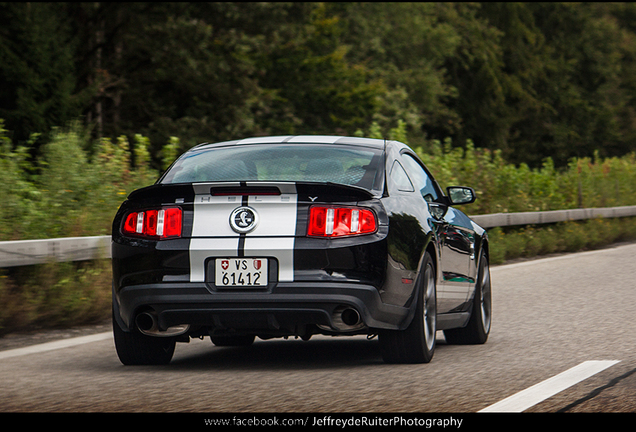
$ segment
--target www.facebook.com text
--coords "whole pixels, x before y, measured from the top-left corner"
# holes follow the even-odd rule
[[[377,415],[340,416],[320,415],[301,417],[281,417],[277,416],[265,417],[251,415],[243,417],[237,416],[221,418],[205,418],[205,426],[283,426],[340,427],[388,426],[393,427],[403,426],[408,427],[441,428],[461,428],[463,419],[451,416],[447,417],[424,417],[392,415],[381,416]]]

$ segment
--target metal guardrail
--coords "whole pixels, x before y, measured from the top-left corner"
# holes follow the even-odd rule
[[[60,262],[88,260],[111,257],[111,236],[92,236],[90,237],[77,237],[34,240],[10,241],[0,242],[0,267],[11,267],[38,264],[54,261]]]
[[[537,212],[502,213],[470,216],[476,223],[485,228],[502,227],[520,225],[543,224],[590,219],[594,219],[599,217],[606,218],[629,217],[636,216],[636,206],[624,206],[620,207],[596,208],[562,210]]]
[[[54,262],[76,261],[111,258],[111,236],[92,236],[90,237],[78,237],[0,242],[0,267],[13,267]],[[636,206],[582,209],[563,210],[539,212],[504,213],[470,216],[476,223],[485,228],[512,226],[519,225],[542,224],[599,218],[597,217],[611,218],[636,216]]]

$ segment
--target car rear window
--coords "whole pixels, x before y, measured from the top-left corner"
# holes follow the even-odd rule
[[[345,147],[341,145],[281,144],[251,145],[245,145],[196,150],[187,153],[177,160],[161,180],[161,183],[181,183],[227,181],[281,181],[333,183],[359,186],[370,190],[374,189],[382,151],[365,147]]]

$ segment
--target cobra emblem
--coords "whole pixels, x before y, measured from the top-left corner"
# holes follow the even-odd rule
[[[247,206],[242,206],[233,210],[231,214],[229,219],[230,225],[235,232],[243,234],[250,232],[254,230],[258,224],[258,215],[256,211],[252,208]]]

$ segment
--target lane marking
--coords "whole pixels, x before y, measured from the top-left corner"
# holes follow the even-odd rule
[[[510,269],[548,262],[557,261],[568,259],[577,259],[583,256],[595,255],[613,251],[617,251],[624,248],[633,248],[636,244],[625,244],[627,245],[614,246],[596,250],[568,253],[564,253],[556,256],[531,258],[525,261],[506,264],[506,263],[495,265],[491,265],[491,272],[496,269]]]
[[[519,413],[580,382],[620,362],[617,360],[608,360],[606,361],[587,361],[580,364],[555,376],[526,389],[481,410],[478,412],[491,413]]]
[[[112,338],[112,331],[97,334],[49,342],[36,345],[3,351],[0,351],[0,360],[13,357],[44,352],[64,348],[75,346],[92,342],[100,341]]]

